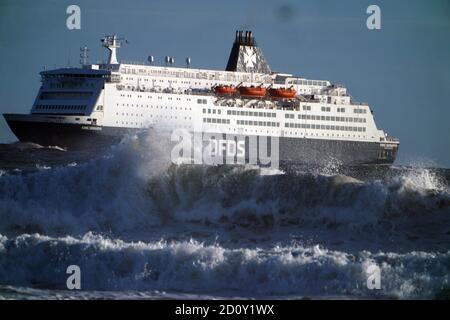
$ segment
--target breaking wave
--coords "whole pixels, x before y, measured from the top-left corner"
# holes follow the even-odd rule
[[[30,172],[0,171],[0,284],[46,288],[61,288],[66,278],[65,269],[68,264],[79,264],[83,272],[84,288],[92,290],[172,290],[179,292],[219,292],[223,295],[253,295],[261,296],[288,295],[335,295],[407,297],[430,296],[448,286],[450,270],[450,193],[447,179],[432,169],[399,167],[375,178],[338,171],[310,172],[299,170],[285,172],[241,166],[227,166],[173,165],[162,155],[165,147],[150,137],[136,136],[111,149],[107,154],[86,162],[70,160],[66,165],[57,165]],[[382,293],[368,292],[364,284],[365,271],[370,262],[379,265],[385,280]]]
[[[338,251],[331,251],[318,246],[301,246],[275,247],[268,249],[227,249],[218,245],[205,245],[194,240],[169,243],[164,241],[148,243],[141,242],[129,243],[119,240],[113,240],[89,233],[81,238],[66,237],[54,238],[37,235],[25,235],[12,239],[0,238],[0,282],[59,289],[64,289],[66,276],[65,271],[68,265],[76,263],[82,271],[82,288],[86,290],[155,290],[209,294],[219,292],[223,295],[258,296],[280,296],[289,295],[312,296],[336,296],[351,295],[357,297],[376,296],[401,297],[432,297],[436,290],[449,283],[449,263],[450,253],[435,253],[414,252],[403,254],[361,252],[354,255]],[[374,263],[379,264],[383,276],[382,291],[371,291],[366,288],[367,268]]]
[[[114,149],[106,156],[81,164],[51,168],[42,166],[46,170],[25,174],[2,173],[0,180],[0,210],[2,214],[0,233],[5,234],[28,232],[36,232],[55,235],[74,234],[83,234],[89,231],[123,233],[164,223],[177,221],[235,225],[252,228],[257,227],[269,227],[292,224],[301,226],[315,224],[333,227],[375,227],[381,223],[402,220],[418,222],[430,219],[450,216],[450,194],[447,186],[429,169],[404,170],[400,175],[384,180],[363,181],[344,175],[326,175],[306,173],[273,173],[243,166],[175,166],[154,156],[147,144],[139,145],[139,140],[133,140]]]

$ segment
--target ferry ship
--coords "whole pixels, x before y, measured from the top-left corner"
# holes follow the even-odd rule
[[[372,109],[366,104],[355,101],[347,92],[345,87],[326,80],[311,79],[272,71],[251,31],[237,31],[225,70],[196,69],[191,67],[189,57],[182,67],[175,66],[173,58],[165,56],[165,65],[155,65],[153,56],[149,56],[147,63],[127,63],[117,61],[117,51],[124,41],[115,35],[103,37],[101,43],[109,52],[108,61],[101,63],[87,63],[85,55],[80,68],[63,68],[41,71],[41,86],[29,114],[3,114],[10,128],[20,141],[76,149],[117,143],[125,135],[135,131],[164,129],[169,130],[182,129],[236,141],[240,137],[244,137],[244,144],[255,137],[261,149],[263,139],[278,139],[279,160],[319,164],[330,160],[349,165],[372,164],[392,164],[396,157],[400,141],[389,136],[375,124]]]

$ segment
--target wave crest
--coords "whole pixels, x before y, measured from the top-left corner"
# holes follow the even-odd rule
[[[69,265],[76,264],[81,268],[82,290],[158,290],[207,294],[218,293],[222,295],[264,297],[289,295],[306,296],[337,296],[350,295],[364,297],[430,297],[444,284],[449,282],[448,253],[435,253],[413,252],[406,254],[376,253],[362,252],[354,255],[317,246],[277,246],[265,249],[230,249],[217,245],[206,245],[194,240],[169,242],[163,241],[133,243],[110,239],[90,233],[80,238],[69,237],[55,238],[38,235],[24,235],[11,239],[0,237],[0,282],[4,284],[31,285],[48,288],[64,289],[67,275],[65,271]],[[375,263],[380,266],[382,277],[382,290],[367,290],[367,267]],[[432,271],[433,277],[427,275]]]
[[[432,221],[450,217],[450,194],[447,188],[431,173],[423,169],[410,170],[393,177],[363,181],[344,175],[327,175],[303,172],[290,172],[286,174],[242,166],[230,166],[170,165],[168,159],[158,156],[165,147],[154,138],[146,136],[144,140],[140,137],[130,137],[128,141],[114,148],[106,156],[75,166],[57,167],[37,172],[19,174],[3,173],[0,177],[0,209],[2,216],[0,223],[0,232],[4,234],[15,234],[35,232],[58,235],[65,234],[83,234],[89,231],[118,234],[124,234],[164,223],[177,222],[205,223],[228,227],[237,226],[256,229],[287,225],[308,226],[324,226],[330,228],[377,228],[385,222],[389,224],[420,223]]]

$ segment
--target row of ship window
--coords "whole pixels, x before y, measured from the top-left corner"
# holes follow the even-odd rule
[[[226,124],[230,124],[230,120],[229,119],[213,118],[203,118],[203,122],[205,123],[209,123]]]
[[[183,109],[187,111],[188,110],[192,111],[192,108],[175,107],[161,106],[155,106],[155,109],[162,109],[179,110],[183,110]],[[135,104],[137,105],[131,104],[122,104],[123,107],[141,107],[143,108],[144,106],[148,108],[149,108],[149,105],[141,105]],[[150,105],[150,108],[153,109],[153,105]],[[116,106],[119,106],[119,103],[116,103]]]
[[[163,79],[155,79],[141,78],[137,78],[138,81],[143,80],[141,81],[148,82],[157,82],[164,83],[165,80]],[[121,80],[129,80],[133,81],[137,79],[130,77],[121,77]],[[175,80],[168,80],[169,83],[177,83],[177,81]]]
[[[264,117],[276,117],[276,113],[266,112],[249,111],[233,110],[227,110],[227,115],[249,116]],[[203,108],[203,113],[214,114],[221,114],[221,110],[217,109],[207,109]]]
[[[173,116],[161,115],[154,115],[155,119],[156,118],[173,119],[178,119],[178,117],[177,116]],[[132,114],[125,113],[121,113],[122,116],[133,116],[140,117],[138,116],[144,117],[144,115],[135,113],[137,114],[130,113]],[[191,117],[184,117],[184,120],[191,120]],[[117,111],[116,114],[117,116],[121,116],[120,115]],[[150,117],[153,118],[153,115],[151,114],[150,113]]]
[[[325,130],[331,130],[346,131],[363,132],[367,131],[365,127],[359,127],[343,126],[327,125],[311,124],[289,123],[285,123],[285,127],[288,128],[297,128]]]
[[[41,110],[45,109],[50,110],[84,110],[86,109],[86,105],[38,105],[34,108],[37,110]]]
[[[352,110],[354,110],[354,113],[361,114],[366,114],[367,110],[366,109],[356,108]],[[322,112],[331,112],[331,107],[329,106],[322,106],[321,109]],[[305,111],[311,111],[311,106],[309,105],[303,105],[302,108]],[[338,107],[337,110],[338,113],[343,113],[345,112],[345,108],[343,107]]]
[[[116,124],[129,125],[141,127],[147,127],[149,125],[148,123],[136,122],[117,121],[116,120]],[[192,127],[193,126],[189,126],[185,125],[187,126],[182,126],[180,127],[187,128],[191,129]]]
[[[268,112],[247,111],[233,110],[227,110],[227,114],[230,115],[251,116],[270,117],[276,117],[276,113]],[[361,118],[361,119],[357,118],[337,117],[332,116],[331,121],[357,122],[366,122],[366,119]],[[298,118],[301,119],[324,120],[329,121],[330,116],[324,117],[326,116],[302,115],[298,115]],[[285,114],[285,118],[289,118],[294,119],[296,115],[292,114]],[[311,106],[303,106],[305,111],[311,111]],[[338,112],[345,112],[345,108],[338,108]],[[322,107],[327,109],[321,111],[330,111],[330,107]],[[365,110],[363,109],[354,109],[357,110]],[[364,112],[357,112],[360,113],[366,113]]]
[[[120,97],[132,98],[132,95],[130,94],[120,94]],[[140,96],[138,93],[137,98],[146,98],[141,95]],[[173,100],[173,97],[169,97],[171,96],[167,97],[167,100]],[[179,97],[174,98],[178,101],[181,101],[181,98]],[[161,100],[164,98],[161,96],[156,97]],[[152,96],[147,96],[147,99],[152,99]],[[184,99],[187,101],[191,101],[191,99],[189,98]],[[201,99],[205,101],[204,103],[206,104],[206,99]],[[199,100],[201,100],[200,98]]]
[[[333,133],[304,133],[305,138],[306,137],[311,136],[309,137],[314,137],[314,136],[318,137],[322,136],[323,137],[345,137],[362,138],[366,138],[366,136],[365,135],[347,134],[340,134],[336,133],[336,135]],[[287,132],[286,130],[285,134],[296,135],[304,136],[302,132],[292,131]]]
[[[203,111],[202,109],[203,113],[214,114],[221,114],[221,110],[217,109],[203,109]]]
[[[120,115],[125,116],[129,116],[129,114],[127,113],[123,113]],[[139,116],[143,117],[143,114],[137,114],[137,113],[134,115],[138,117]],[[134,116],[133,112],[132,114],[131,112],[130,116]],[[116,115],[118,115],[120,114],[116,112]]]
[[[138,79],[145,82],[152,82],[152,86],[155,86],[156,83],[163,84],[164,86],[165,82],[166,82],[170,84],[170,85],[174,84],[178,84],[178,82],[174,80],[153,79],[147,79],[143,78],[145,79]],[[207,86],[211,86],[214,84],[212,83],[206,82],[208,83],[196,82],[184,81],[180,81],[180,84],[194,86],[198,86],[202,85]],[[126,78],[122,77],[120,80],[124,81],[135,81],[135,79],[131,78]],[[127,86],[123,85],[128,89],[131,89],[135,87],[133,85],[129,85],[126,82]],[[116,81],[113,82],[119,82],[118,78],[115,78]],[[141,84],[144,89],[146,86]]]
[[[142,81],[147,82],[151,82],[155,83],[156,82],[163,83],[166,81],[171,84],[177,84],[178,82],[177,80],[173,80],[155,79],[141,78],[137,78],[137,80],[142,80]],[[193,83],[189,81],[180,81],[181,84],[200,85],[201,85],[201,82],[193,82]],[[134,81],[136,80],[135,78],[131,77],[121,77],[121,80]],[[212,83],[207,83],[204,85],[212,85]]]
[[[42,79],[44,80],[53,79],[69,79],[76,78],[80,79],[89,78],[108,78],[109,74],[81,74],[77,73],[73,74],[63,73],[54,74],[56,73],[48,74],[50,73],[46,73],[42,75]]]
[[[308,115],[302,114],[298,115],[298,119],[309,120],[333,121],[348,122],[366,123],[366,118],[341,117],[335,116],[330,116]],[[247,111],[235,110],[227,110],[228,115],[250,116],[269,117],[276,117],[276,113],[268,112]],[[221,112],[220,110],[212,109],[203,109],[203,113],[207,113],[220,114]],[[285,114],[285,118],[290,119],[295,119],[295,114]]]
[[[300,114],[302,115],[298,115],[298,119],[307,120],[313,120],[330,121],[351,122],[362,123],[366,123],[366,118],[357,118],[349,117],[329,116],[310,115]],[[295,115],[293,114],[285,114],[285,118],[288,119],[295,119]]]
[[[327,82],[326,81],[314,80],[306,80],[298,79],[296,80],[292,80],[288,81],[288,84],[308,85],[319,86],[327,86]]]
[[[260,126],[278,127],[280,126],[279,122],[264,121],[260,121],[242,120],[237,120],[237,124],[239,125],[243,125]]]
[[[71,89],[76,88],[93,88],[95,84],[91,83],[81,83],[73,82],[69,82],[67,83],[50,83],[49,86],[50,88],[55,89],[63,89],[67,88]]]
[[[121,73],[148,76],[153,76],[176,77],[180,78],[181,77],[191,79],[200,82],[194,84],[201,84],[200,80],[230,81],[237,82],[247,82],[251,80],[250,75],[246,74],[240,75],[236,75],[230,72],[225,72],[221,73],[216,76],[216,72],[204,72],[206,71],[199,72],[173,71],[145,69],[131,69],[125,68],[120,70]],[[256,75],[253,75],[254,81],[259,82],[263,81],[265,77],[260,77]],[[129,77],[123,77],[122,75],[122,79],[133,80],[140,79],[131,76]],[[177,80],[168,80],[174,82],[172,83],[177,83]],[[213,85],[213,83],[206,83],[206,85]],[[323,86],[327,83],[323,81]],[[158,81],[162,82],[165,80],[160,80]],[[316,82],[321,82],[319,81],[313,81]]]
[[[89,99],[92,95],[92,92],[42,92],[40,95],[39,99],[42,100],[50,100],[69,99],[81,99],[85,100]]]
[[[227,114],[229,115],[248,116],[267,117],[271,117],[275,118],[276,117],[276,113],[268,112],[247,111],[235,110],[227,110]]]

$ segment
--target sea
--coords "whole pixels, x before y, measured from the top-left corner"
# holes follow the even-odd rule
[[[292,166],[276,169],[239,165],[176,165],[167,160],[168,147],[143,135],[128,136],[120,144],[99,150],[95,147],[81,151],[66,150],[57,146],[45,147],[30,143],[0,144],[0,299],[437,299],[450,297],[450,169],[418,165],[344,167],[337,164],[322,167]],[[74,265],[79,268],[79,289],[68,288],[68,267]]]

